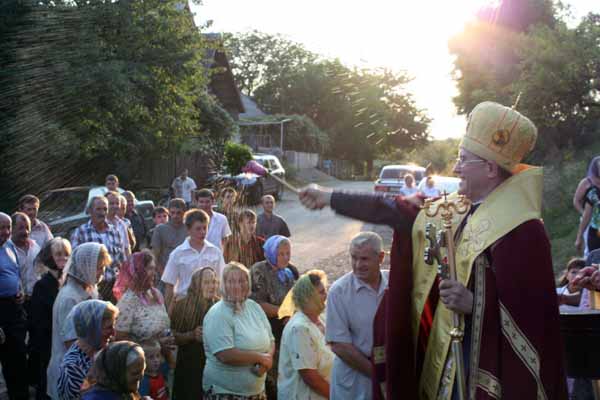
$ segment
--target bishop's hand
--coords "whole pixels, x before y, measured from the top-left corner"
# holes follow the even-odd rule
[[[440,299],[445,306],[452,311],[462,314],[471,314],[473,307],[473,293],[465,287],[462,283],[449,279],[442,279],[439,285],[439,291]]]
[[[313,210],[318,210],[330,205],[331,197],[333,190],[328,188],[323,187],[315,184],[312,184],[302,189],[299,193],[299,198],[302,204],[307,208]]]

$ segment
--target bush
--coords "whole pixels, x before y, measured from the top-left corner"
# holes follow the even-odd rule
[[[252,151],[250,147],[246,145],[230,142],[225,143],[224,156],[224,160],[223,164],[227,172],[233,176],[241,173],[241,169],[252,159]]]

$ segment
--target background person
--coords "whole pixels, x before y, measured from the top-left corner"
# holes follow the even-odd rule
[[[58,294],[52,310],[52,351],[47,373],[47,383],[48,395],[53,399],[58,399],[57,382],[59,374],[59,367],[65,353],[77,337],[73,323],[68,316],[73,307],[83,301],[98,297],[96,284],[102,279],[105,268],[112,262],[106,246],[92,242],[82,244],[74,249],[65,269],[67,279],[65,284]]]
[[[3,376],[6,383],[9,399],[28,400],[27,355],[25,342],[26,334],[26,320],[23,305],[23,295],[20,289],[19,267],[17,261],[17,252],[14,245],[10,240],[12,225],[11,217],[4,213],[0,212],[0,360]]]
[[[46,242],[53,238],[53,235],[47,224],[37,218],[40,205],[40,201],[39,198],[31,194],[26,194],[19,199],[17,203],[18,205],[18,210],[26,214],[29,218],[31,222],[31,227],[30,238],[33,240],[42,248]]]
[[[312,270],[303,275],[296,283],[280,310],[280,317],[289,316],[281,313],[285,308],[285,304],[289,297],[293,306],[291,319],[287,323],[283,331],[281,343],[278,370],[278,399],[319,400],[329,398],[330,388],[329,384],[334,355],[324,339],[325,327],[321,318],[324,310],[327,296],[327,278],[324,272],[319,270]]]
[[[111,174],[106,176],[105,181],[105,186],[107,189],[107,191],[114,191],[118,192],[119,186],[119,180],[117,176],[113,174]]]
[[[197,400],[202,399],[202,374],[206,360],[203,343],[203,321],[207,312],[218,300],[218,278],[214,269],[207,267],[194,272],[190,286],[185,297],[175,302],[171,315],[171,326],[178,349],[173,388],[173,398],[180,400]]]
[[[154,226],[148,230],[146,240],[148,247],[152,249],[152,239],[155,228],[158,226],[169,221],[169,212],[167,208],[160,206],[153,208],[152,215]]]
[[[135,245],[132,249],[132,252],[137,252],[143,246],[147,245],[146,239],[148,234],[143,216],[136,211],[137,200],[134,193],[130,191],[124,191],[123,195],[127,201],[125,214],[125,218],[129,220],[131,224],[131,228],[135,237]]]
[[[183,217],[186,210],[186,205],[183,199],[179,198],[169,200],[169,218],[167,222],[159,225],[154,228],[151,244],[153,253],[154,253],[158,269],[159,277],[163,274],[167,262],[172,251],[184,242],[188,233],[187,229],[183,222]]]
[[[224,241],[232,234],[228,221],[226,216],[217,212],[213,211],[214,199],[214,193],[208,189],[203,189],[197,192],[196,199],[198,208],[206,212],[210,219],[206,240],[220,249],[222,249]]]
[[[67,317],[72,320],[77,335],[77,339],[65,354],[60,365],[60,370],[57,385],[58,396],[60,400],[75,400],[80,398],[82,385],[91,367],[95,355],[98,351],[107,346],[114,333],[114,323],[119,311],[112,303],[96,300],[86,300],[76,305]]]
[[[153,400],[168,400],[170,396],[165,377],[161,368],[164,364],[162,355],[161,346],[157,340],[151,340],[140,343],[144,352],[146,363],[146,367],[144,375],[140,383],[139,392],[142,397],[148,396]],[[201,399],[201,397],[194,398],[197,400]]]
[[[28,321],[30,337],[29,342],[29,372],[36,388],[36,399],[41,400],[47,398],[47,379],[46,375],[51,356],[52,336],[52,312],[54,303],[64,279],[63,272],[71,254],[71,246],[69,241],[60,237],[51,239],[43,246],[36,259],[36,267],[42,274],[41,279],[35,284],[31,298],[30,311],[28,315]]]
[[[246,209],[238,213],[238,221],[234,224],[239,227],[231,236],[227,237],[223,250],[225,262],[227,263],[233,261],[239,262],[246,266],[252,266],[256,263],[265,260],[263,247],[265,242],[263,238],[256,235],[257,216],[252,210]]]
[[[206,358],[206,364],[203,375],[204,399],[209,400],[266,400],[265,387],[265,373],[273,367],[274,339],[264,311],[256,302],[248,298],[251,292],[251,282],[249,270],[241,264],[233,262],[228,264],[223,271],[221,285],[222,299],[209,310],[204,319],[203,336]]]
[[[416,194],[418,191],[417,187],[415,186],[415,182],[414,177],[412,174],[408,173],[404,175],[404,180],[405,184],[400,191],[402,195],[406,196],[410,196]]]
[[[195,182],[192,178],[188,176],[188,169],[184,169],[180,176],[176,177],[172,183],[171,187],[174,191],[174,196],[177,198],[182,198],[185,202],[187,207],[190,207],[193,199],[193,192],[197,187]]]
[[[275,203],[274,197],[270,195],[264,195],[261,200],[263,211],[257,218],[257,226],[256,231],[258,236],[268,239],[272,236],[277,235],[285,236],[289,238],[291,235],[290,231],[286,222],[280,215],[274,213]]]
[[[30,239],[30,235],[31,223],[28,216],[21,212],[15,212],[12,216],[12,231],[11,240],[15,247],[17,254],[17,261],[19,265],[20,274],[22,289],[25,296],[25,310],[29,313],[30,298],[33,292],[33,288],[36,282],[40,279],[40,275],[34,265],[37,256],[40,250],[39,245],[34,241]]]

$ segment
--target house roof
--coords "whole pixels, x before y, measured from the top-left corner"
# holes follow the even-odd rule
[[[265,114],[252,99],[252,98],[246,95],[241,94],[241,98],[245,111],[239,115],[240,119],[251,119],[259,117],[266,116],[266,112]]]
[[[209,43],[203,62],[206,69],[219,69],[211,74],[210,88],[213,93],[228,111],[237,111],[237,114],[246,112],[243,104],[239,90],[235,82],[227,56],[222,47],[222,35],[218,33],[205,33],[203,36],[204,40]]]

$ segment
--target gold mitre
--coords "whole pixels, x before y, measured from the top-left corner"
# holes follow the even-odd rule
[[[534,147],[537,137],[537,128],[529,119],[513,109],[494,102],[482,102],[475,107],[469,115],[466,133],[459,146],[486,160],[493,161],[508,172],[515,173],[523,169],[521,162]]]

